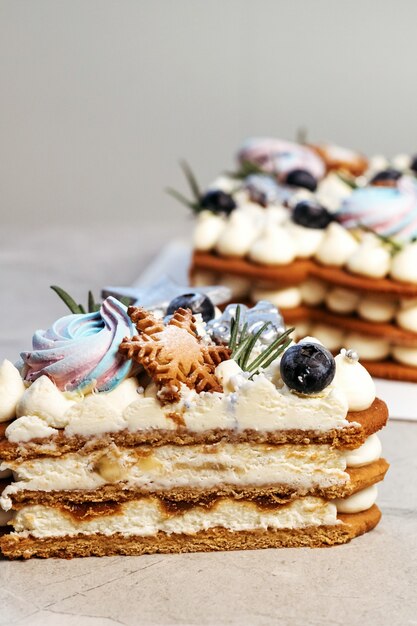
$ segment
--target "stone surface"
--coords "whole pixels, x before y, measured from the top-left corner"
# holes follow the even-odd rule
[[[417,473],[417,423],[396,421],[389,424],[382,434],[384,454],[391,463],[391,468],[381,489],[378,502],[383,514],[382,521],[375,531],[341,547],[315,550],[300,549],[255,551],[229,553],[103,558],[17,562],[0,561],[0,623],[36,626],[64,626],[125,624],[278,625],[312,626],[417,624],[417,492],[415,480]],[[137,230],[102,225],[93,229],[76,227],[64,234],[57,229],[44,229],[28,233],[17,228],[3,229],[0,234],[1,311],[0,356],[15,359],[18,351],[28,346],[34,328],[45,327],[66,310],[47,286],[55,282],[85,301],[88,288],[94,288],[97,294],[103,284],[129,284],[157,250],[152,225],[142,225]],[[164,224],[158,234],[158,244],[183,231],[183,223]]]

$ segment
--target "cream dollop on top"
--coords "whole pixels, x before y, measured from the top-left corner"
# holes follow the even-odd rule
[[[249,255],[252,260],[267,265],[284,265],[292,262],[296,256],[296,247],[293,238],[285,227],[275,225],[267,228],[253,244],[250,249]]]
[[[382,245],[381,241],[372,235],[365,235],[360,245],[350,257],[347,262],[347,268],[354,273],[374,278],[382,278],[386,276],[390,270],[391,260],[391,255],[387,248]]]
[[[225,222],[224,218],[209,211],[202,211],[198,217],[196,226],[194,231],[193,240],[194,246],[197,250],[204,251],[212,250],[218,240],[221,233],[225,227]]]
[[[67,398],[47,376],[44,375],[36,379],[23,395],[17,406],[16,411],[17,417],[28,416],[37,416],[53,428],[60,428],[65,427],[68,421],[67,411],[73,406],[74,401]]]
[[[340,178],[337,174],[330,172],[323,180],[319,182],[318,188],[315,195],[318,201],[324,205],[330,211],[335,212],[339,209],[341,202],[346,198],[350,196],[352,192],[352,188]]]
[[[99,435],[108,432],[115,432],[126,428],[126,421],[123,415],[124,410],[133,402],[138,398],[137,392],[138,384],[136,378],[131,378],[122,382],[119,386],[109,393],[94,393],[85,397],[83,401],[71,408],[67,414],[68,422],[65,432],[68,436],[79,434],[86,436]]]
[[[21,376],[16,367],[9,360],[4,360],[0,367],[0,422],[8,421],[14,418],[16,414],[16,407],[25,390],[25,386]]]
[[[218,428],[232,429],[237,431],[248,429],[271,431],[278,429],[296,429],[325,431],[334,428],[342,428],[348,424],[346,417],[349,408],[344,392],[333,386],[327,388],[317,397],[300,397],[290,392],[285,386],[278,388],[262,373],[249,381],[234,361],[225,361],[217,371],[225,386],[225,393],[198,393],[183,386],[181,390],[181,399],[178,403],[162,406],[157,399],[155,386],[150,384],[144,393],[138,393],[137,382],[134,378],[125,380],[112,392],[92,393],[72,404],[65,414],[65,434],[88,436],[127,429],[133,431],[145,429],[176,429],[176,423],[170,416],[177,414],[182,416],[185,426],[192,431],[197,432]],[[45,437],[58,432],[49,426],[46,418],[37,416],[21,416],[11,424],[7,435],[13,437],[13,441],[27,441],[44,433]],[[39,401],[37,409],[43,405]]]
[[[334,383],[345,393],[350,411],[361,411],[370,407],[375,399],[376,395],[375,383],[366,369],[359,363],[357,354],[347,350],[342,349],[339,355],[335,356],[336,368]]]
[[[325,265],[342,267],[356,250],[359,244],[353,236],[342,226],[336,222],[331,222],[327,229],[316,254],[316,259]]]
[[[406,282],[417,283],[417,241],[405,246],[401,251],[394,255],[391,265],[391,269],[390,274],[392,278],[402,282]]]
[[[6,429],[5,434],[8,440],[13,443],[24,442],[39,438],[41,439],[50,437],[54,435],[58,434],[58,430],[49,426],[43,419],[35,415],[23,416],[13,421]]]
[[[293,239],[296,250],[296,256],[300,258],[308,258],[312,256],[316,253],[321,242],[324,236],[324,229],[307,228],[289,220],[287,228]]]
[[[232,212],[216,243],[216,247],[219,253],[226,256],[245,256],[249,250],[252,243],[257,234],[253,219],[245,212],[241,210],[236,210]]]

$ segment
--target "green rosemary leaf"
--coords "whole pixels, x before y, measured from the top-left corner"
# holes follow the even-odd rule
[[[172,188],[167,188],[165,189],[166,193],[167,193],[173,197],[178,201],[186,206],[196,212],[198,212],[198,207],[197,209],[196,204],[190,201],[184,196],[179,192]]]
[[[387,236],[378,233],[369,227],[361,223],[358,223],[358,228],[365,231],[373,234],[384,243],[390,246],[394,252],[398,252],[402,250],[403,246],[398,242]]]
[[[128,307],[132,302],[132,301],[129,297],[125,296],[120,296],[122,297],[118,298],[121,303],[125,306]]]
[[[239,345],[232,355],[233,360],[235,360],[240,366],[243,370],[243,368],[241,364],[241,359],[242,355],[244,355],[247,349],[248,343],[249,343],[251,339],[250,335],[248,335]]]
[[[250,338],[250,336],[247,332],[248,325],[246,322],[243,327],[241,333],[240,331],[239,336],[236,340],[236,345],[235,349],[232,354],[232,358],[235,360],[241,356],[243,350],[242,346],[247,344],[247,342]]]
[[[240,316],[241,310],[240,305],[237,305],[235,318],[232,318],[231,323],[231,335],[229,345],[230,350],[233,352],[236,348],[237,344],[237,340],[239,329]]]
[[[347,175],[345,175],[340,172],[335,172],[339,179],[353,189],[357,189],[359,186],[356,182],[354,178]]]
[[[269,321],[264,323],[262,327],[251,337],[251,340],[248,345],[248,348],[243,357],[241,366],[244,371],[246,369],[245,368],[257,341],[263,332],[267,329],[271,322],[270,323]]]
[[[95,301],[94,296],[91,290],[89,290],[88,295],[88,311],[89,313],[97,311],[96,310],[96,305]]]
[[[55,285],[51,285],[50,288],[57,294],[70,310],[73,314],[78,314],[83,312],[82,308],[76,302],[65,290]]]
[[[86,312],[85,308],[82,306],[84,305],[78,304],[79,311],[81,314],[85,314]]]
[[[263,368],[267,368],[272,362],[276,360],[276,358],[282,354],[291,343],[292,339],[287,339],[287,341],[282,345],[278,347],[275,353],[268,359],[264,362],[262,363],[261,367]]]
[[[188,182],[195,199],[196,203],[200,204],[202,195],[196,178],[191,168],[187,162],[184,160],[179,163],[182,169]]]
[[[232,172],[226,172],[227,175],[233,178],[239,179],[243,179],[250,175],[255,174],[264,174],[265,172],[257,165],[251,162],[247,161],[243,161],[240,166],[239,170]]]
[[[252,371],[258,369],[262,364],[284,341],[294,330],[294,328],[290,328],[281,335],[253,361],[247,366],[246,371]]]

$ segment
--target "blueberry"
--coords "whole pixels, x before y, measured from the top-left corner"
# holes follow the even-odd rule
[[[211,300],[203,293],[193,292],[195,293],[189,293],[178,296],[169,303],[167,310],[167,315],[171,315],[175,313],[176,310],[180,308],[191,309],[193,314],[201,314],[204,321],[207,322],[215,317],[215,309]]]
[[[209,190],[202,196],[201,201],[201,207],[217,213],[224,213],[228,215],[236,208],[236,204],[232,196],[232,195],[220,190]]]
[[[370,180],[370,184],[375,185],[388,186],[394,185],[402,175],[400,171],[392,168],[388,168],[379,172]]]
[[[329,223],[333,221],[334,217],[328,210],[315,200],[304,200],[299,202],[298,202],[294,208],[292,215],[292,219],[295,223],[308,228],[317,229],[323,229],[327,227]]]
[[[415,156],[411,157],[410,169],[416,174],[417,174],[417,155],[413,155]]]
[[[300,187],[305,188],[311,191],[315,191],[317,187],[317,181],[308,171],[300,169],[295,169],[288,174],[286,181],[288,185]]]
[[[286,385],[291,389],[304,394],[308,394],[320,392],[332,382],[335,374],[335,361],[332,355],[327,349],[320,345],[312,342],[302,342],[287,349],[281,360],[280,367],[281,376]]]

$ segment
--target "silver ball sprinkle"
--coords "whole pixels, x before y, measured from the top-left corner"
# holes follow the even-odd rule
[[[359,360],[359,354],[355,351],[351,349],[345,350],[347,349],[342,349],[341,352],[344,357],[349,360],[353,362],[358,362]]]
[[[240,321],[239,325],[241,330],[246,322],[247,324],[248,332],[254,336],[267,321],[270,325],[263,331],[259,339],[260,343],[266,346],[270,345],[276,338],[286,330],[283,318],[279,311],[274,305],[267,301],[260,301],[251,309],[244,305],[240,305]],[[217,343],[227,343],[230,339],[230,334],[231,322],[236,316],[237,303],[234,303],[227,306],[224,313],[218,318],[207,323],[207,331]]]

